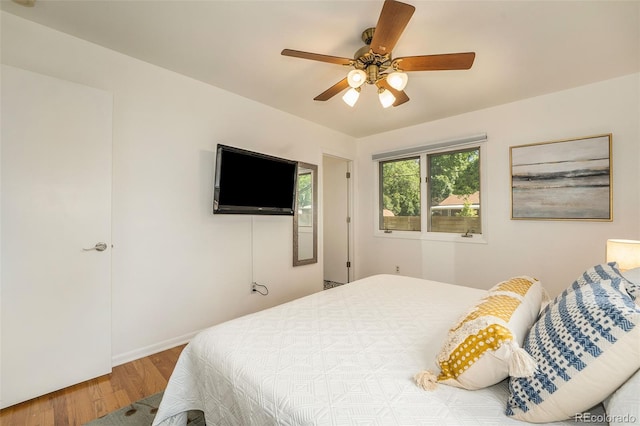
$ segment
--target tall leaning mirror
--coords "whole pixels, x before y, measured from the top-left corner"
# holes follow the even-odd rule
[[[300,162],[298,164],[297,197],[296,210],[293,219],[293,266],[298,266],[317,263],[317,165]]]

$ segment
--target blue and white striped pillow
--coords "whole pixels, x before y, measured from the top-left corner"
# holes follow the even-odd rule
[[[613,287],[621,291],[625,291],[625,288],[619,286],[626,284],[627,280],[623,276],[620,271],[616,262],[612,262],[603,264],[596,265],[586,270],[581,276],[576,279],[568,289],[563,292],[563,295],[570,291],[572,291],[585,284],[594,283],[604,280],[610,280]]]
[[[603,280],[610,280],[613,287],[621,291],[625,291],[635,300],[635,293],[631,292],[628,287],[632,286],[621,273],[616,262],[607,263],[596,265],[586,270],[566,289],[559,295],[549,303],[546,306],[541,312],[541,316],[545,314],[547,310],[554,305],[560,300],[566,297],[568,294],[585,285],[599,282]]]
[[[517,419],[532,422],[548,422],[568,419],[603,401],[630,377],[640,366],[640,308],[628,294],[609,280],[584,283],[561,295],[543,311],[539,319],[533,326],[524,342],[524,348],[534,358],[538,365],[533,376],[524,378],[510,378],[510,393],[506,413]]]

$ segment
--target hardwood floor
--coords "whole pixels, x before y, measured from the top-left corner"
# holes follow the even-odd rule
[[[111,374],[94,379],[0,410],[0,425],[5,426],[62,426],[81,425],[165,389],[170,376],[184,345],[115,367]]]

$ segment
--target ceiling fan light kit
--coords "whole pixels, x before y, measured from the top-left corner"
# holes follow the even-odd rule
[[[396,99],[396,97],[388,90],[384,88],[379,88],[378,91],[379,100],[383,108],[387,108],[391,106],[395,103]]]
[[[395,71],[387,75],[387,81],[391,87],[397,90],[404,90],[408,82],[408,76],[405,72]]]
[[[404,91],[407,85],[408,79],[406,72],[417,71],[456,70],[465,70],[470,69],[475,58],[475,52],[428,55],[392,58],[391,53],[415,10],[414,6],[394,0],[385,0],[376,27],[368,28],[362,33],[361,38],[365,45],[356,52],[353,59],[287,49],[282,50],[281,55],[347,66],[352,68],[344,78],[313,99],[317,101],[326,101],[347,88],[350,88],[342,97],[345,103],[353,107],[358,99],[361,87],[365,83],[377,86],[379,99],[384,108],[402,105],[410,99]]]
[[[351,107],[353,107],[357,101],[359,97],[360,93],[360,87],[352,87],[344,94],[342,98],[345,103]]]
[[[349,72],[347,76],[347,80],[349,85],[353,88],[358,88],[364,84],[367,80],[367,74],[362,70],[358,69],[354,69]]]

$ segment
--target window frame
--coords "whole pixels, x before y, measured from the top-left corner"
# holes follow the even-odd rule
[[[431,158],[441,155],[456,154],[467,152],[477,151],[479,163],[478,171],[480,183],[482,187],[482,173],[481,171],[482,153],[478,144],[466,147],[453,147],[453,149],[446,150],[435,152],[426,152],[425,157],[427,162],[426,166],[425,179],[427,199],[425,207],[427,211],[427,231],[429,232],[446,233],[441,231],[433,231],[429,230],[433,227],[433,217],[431,210],[434,206],[430,205],[432,185],[431,172],[430,174],[431,162]],[[482,220],[483,216],[482,207],[482,188],[478,190],[479,194],[480,229],[482,229]],[[474,233],[471,235],[482,235],[482,231],[478,233]],[[468,239],[473,237],[464,237]]]
[[[423,156],[418,154],[401,157],[381,160],[377,162],[378,172],[379,177],[384,163],[388,163],[400,161],[418,160],[419,170],[420,198],[420,230],[418,231],[389,230],[381,228],[381,224],[384,220],[382,201],[380,196],[383,192],[383,180],[378,178],[378,230],[385,233],[400,232],[408,232],[413,233],[418,232],[422,232],[424,223],[422,219],[423,195],[422,187],[423,165]]]
[[[486,164],[487,160],[486,137],[484,139],[467,143],[455,143],[437,144],[430,150],[428,145],[418,152],[405,153],[400,155],[381,158],[372,157],[374,170],[375,188],[373,199],[374,203],[374,237],[386,238],[458,242],[476,244],[486,244],[488,228],[487,223],[487,208],[488,202]],[[480,177],[480,201],[481,223],[481,234],[472,234],[472,237],[465,237],[457,233],[435,232],[428,230],[429,221],[428,198],[427,200],[429,183],[425,180],[427,179],[428,155],[469,150],[477,147],[479,151],[480,161],[479,169]],[[379,229],[381,217],[380,201],[382,184],[380,173],[380,163],[392,160],[410,159],[410,158],[420,157],[420,172],[421,222],[421,231],[385,230]]]

